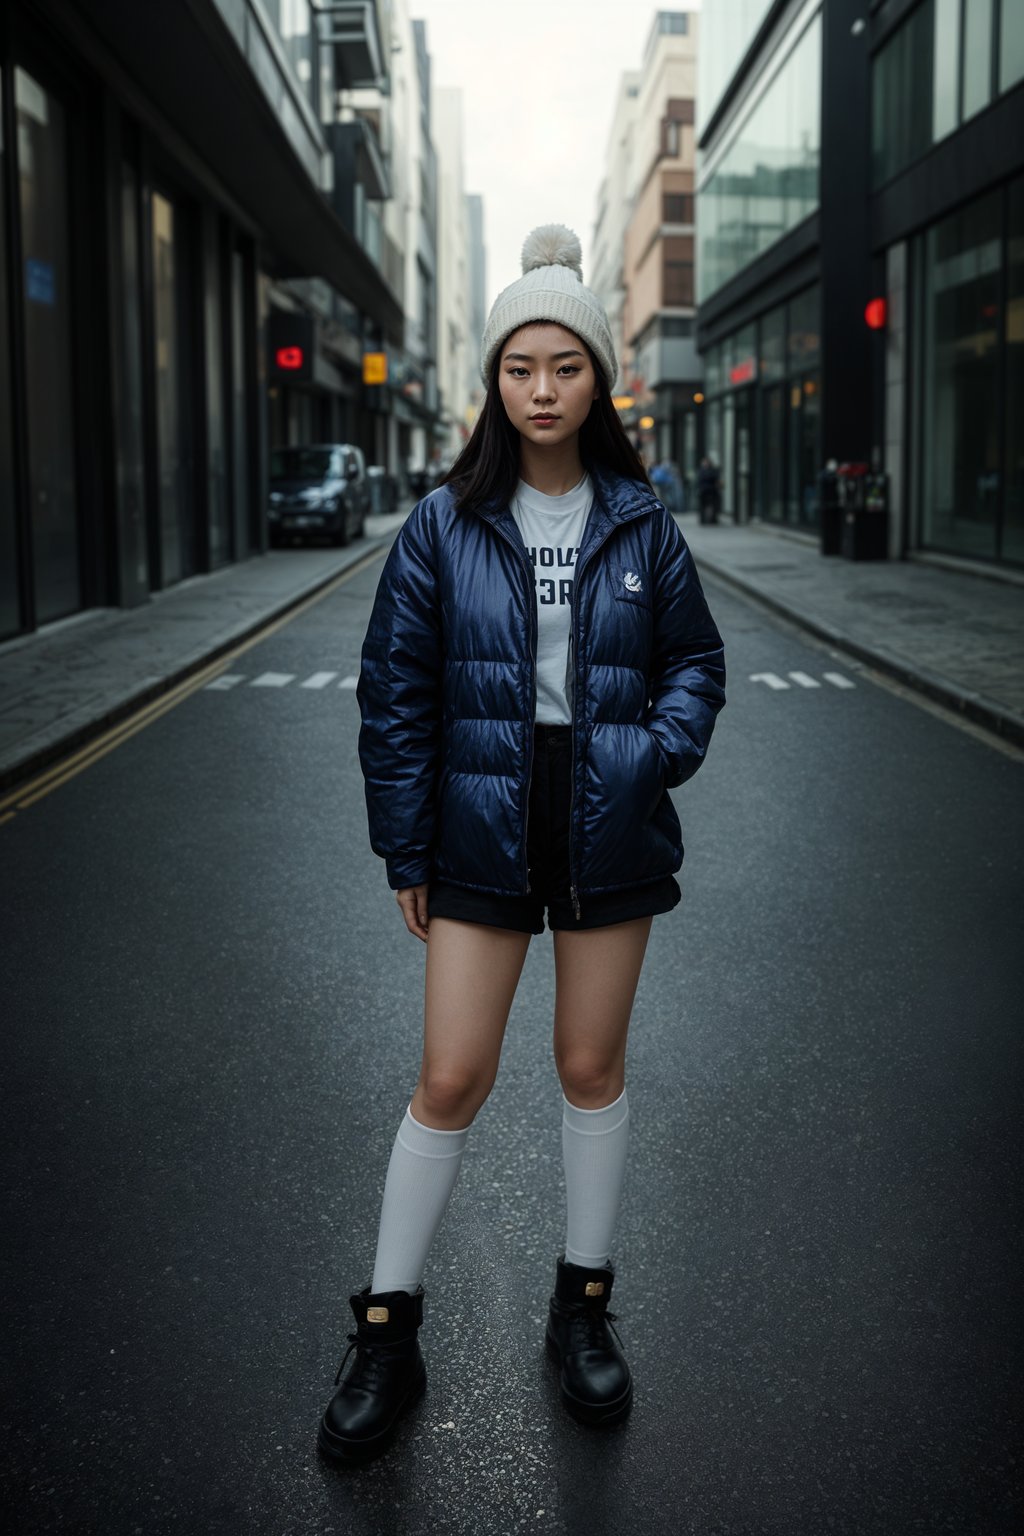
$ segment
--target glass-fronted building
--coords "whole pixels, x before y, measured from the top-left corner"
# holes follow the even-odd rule
[[[872,239],[879,290],[888,296],[883,398],[878,415],[887,468],[900,490],[906,548],[1017,567],[1024,565],[1024,8],[1017,0],[920,0],[914,5],[877,7],[872,55],[871,172]]]
[[[740,519],[757,519],[818,532],[817,475],[827,460],[868,462],[889,477],[889,554],[926,553],[1013,565],[1024,562],[1020,444],[1022,323],[1021,218],[1024,159],[1024,8],[1014,0],[872,0],[704,0],[699,110],[698,235],[698,338],[706,366],[706,440],[722,471],[725,507]]]

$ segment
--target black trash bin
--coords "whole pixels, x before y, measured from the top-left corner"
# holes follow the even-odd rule
[[[820,518],[820,546],[822,555],[835,556],[840,554],[841,544],[842,510],[840,504],[836,460],[830,460],[818,474],[818,499]]]
[[[862,462],[839,465],[838,478],[841,513],[841,556],[851,560],[866,560],[885,559],[888,553],[887,516],[888,503],[887,480],[885,474],[870,474],[868,465]]]

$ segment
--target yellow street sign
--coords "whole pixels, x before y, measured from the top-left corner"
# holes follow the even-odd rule
[[[363,354],[363,383],[369,385],[380,385],[387,382],[388,374],[387,354],[382,352]]]

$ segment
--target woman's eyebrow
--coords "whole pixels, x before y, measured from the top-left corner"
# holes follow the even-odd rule
[[[554,354],[550,355],[551,360],[557,361],[568,357],[581,356],[585,355],[577,349],[570,349]],[[524,354],[516,352],[508,352],[504,354],[504,360],[534,361],[533,354]]]

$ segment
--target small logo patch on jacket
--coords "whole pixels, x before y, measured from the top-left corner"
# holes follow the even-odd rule
[[[629,592],[638,592],[642,591],[642,581],[639,575],[633,571],[627,571],[623,577],[623,583]]]

